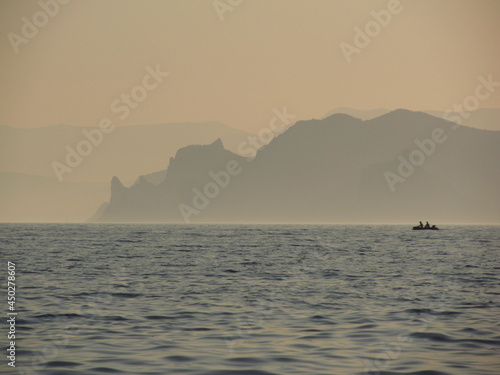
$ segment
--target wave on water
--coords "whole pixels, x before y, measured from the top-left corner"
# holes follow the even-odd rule
[[[70,225],[2,224],[0,230],[4,252],[19,265],[15,281],[19,289],[19,335],[18,370],[47,375],[119,374],[140,375],[304,375],[489,375],[498,374],[500,303],[499,299],[500,227],[450,227],[445,231],[432,234],[432,239],[415,235],[410,228],[399,226],[229,225]]]

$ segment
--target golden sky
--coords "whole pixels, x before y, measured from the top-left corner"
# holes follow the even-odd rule
[[[365,109],[378,108],[424,110],[445,110],[474,93],[479,76],[491,76],[500,83],[500,0],[400,0],[369,1],[353,0],[91,0],[0,0],[0,125],[31,127],[65,124],[95,127],[104,116],[119,118],[111,109],[111,104],[141,84],[149,67],[170,73],[154,89],[149,79],[150,90],[135,89],[137,95],[146,92],[148,96],[115,125],[203,121],[215,120],[253,132],[267,125],[273,116],[273,109],[285,107],[299,119],[320,118],[335,107],[344,106]],[[342,43],[354,44],[356,26],[363,30],[370,24],[374,35],[367,46],[359,49],[348,62],[341,48]],[[376,29],[373,11],[387,15],[388,8],[395,10],[387,24]],[[480,107],[500,108],[500,88],[486,100],[481,101]],[[33,29],[26,26],[26,21],[40,24]],[[47,4],[48,11],[43,11],[41,4]],[[53,12],[46,17],[39,12]]]

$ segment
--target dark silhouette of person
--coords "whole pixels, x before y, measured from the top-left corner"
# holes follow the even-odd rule
[[[423,224],[422,221],[419,221],[419,227],[422,228],[423,228]]]
[[[425,229],[431,228],[430,227],[430,225],[428,221],[426,221]]]

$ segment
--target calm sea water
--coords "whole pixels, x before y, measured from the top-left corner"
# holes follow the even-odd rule
[[[441,231],[414,231],[404,226],[359,226],[103,225],[69,224],[63,225],[1,224],[1,257],[2,310],[7,312],[5,293],[7,261],[15,262],[17,275],[17,368],[11,371],[3,354],[0,372],[7,374],[185,374],[192,375],[351,374],[500,374],[500,304],[499,300],[500,226],[448,227]],[[1,343],[6,344],[6,326],[3,322]]]

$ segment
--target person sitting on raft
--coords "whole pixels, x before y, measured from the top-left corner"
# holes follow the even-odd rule
[[[426,224],[424,228],[427,229],[431,228],[430,227],[430,225],[428,221],[426,221]]]
[[[419,228],[423,228],[423,224],[421,220],[419,223]]]

